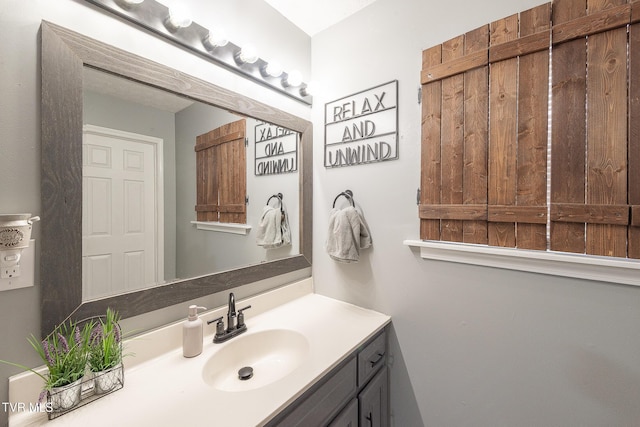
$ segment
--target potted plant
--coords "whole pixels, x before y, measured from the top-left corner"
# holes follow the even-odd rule
[[[94,383],[94,393],[99,394],[106,393],[123,384],[123,376],[121,330],[119,324],[120,317],[118,313],[110,308],[108,308],[105,316],[100,318],[94,326],[89,339],[89,354],[88,363],[90,371],[93,373]]]
[[[82,381],[86,371],[89,338],[94,325],[90,322],[81,327],[72,322],[57,327],[50,335],[41,340],[32,335],[28,340],[31,345],[42,359],[48,369],[48,373],[43,375],[34,370],[23,365],[11,362],[4,362],[31,371],[43,379],[45,384],[38,402],[43,402],[47,398],[47,409],[53,412],[59,412],[72,408],[81,401]]]

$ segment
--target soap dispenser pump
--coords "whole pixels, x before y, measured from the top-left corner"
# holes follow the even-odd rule
[[[198,314],[198,310],[205,310],[205,307],[190,304],[188,312],[188,317],[183,324],[183,356],[188,358],[197,356],[203,351],[203,323]]]

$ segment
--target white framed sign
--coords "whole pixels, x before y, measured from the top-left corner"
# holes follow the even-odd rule
[[[390,82],[325,104],[325,133],[324,164],[326,168],[340,167],[379,162],[398,159],[398,80]]]

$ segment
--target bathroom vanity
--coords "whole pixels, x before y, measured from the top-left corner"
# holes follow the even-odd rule
[[[87,426],[99,419],[101,424],[127,426],[154,425],[160,426],[197,425],[207,422],[216,425],[259,426],[388,426],[387,328],[391,317],[313,293],[311,279],[307,279],[237,302],[253,306],[246,316],[247,332],[221,344],[213,344],[214,325],[205,328],[205,339],[203,353],[193,358],[183,358],[181,346],[181,321],[126,341],[125,353],[136,353],[125,359],[125,387],[113,393],[51,421],[42,413],[17,413],[10,416],[10,426],[60,425],[69,426]],[[10,401],[36,401],[40,385],[33,374],[20,374],[10,379]],[[202,314],[203,321],[211,320],[226,314],[226,306]],[[253,368],[253,377],[242,381],[237,373],[244,366]]]
[[[311,426],[347,427],[364,426],[372,426],[381,427],[388,426],[389,413],[388,408],[388,376],[386,364],[387,346],[387,335],[385,329],[362,345],[337,367],[321,379],[309,390],[267,424],[268,427]]]

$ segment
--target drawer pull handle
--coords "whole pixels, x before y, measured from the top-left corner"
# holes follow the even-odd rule
[[[378,353],[377,358],[374,360],[370,360],[371,366],[372,367],[373,367],[380,362],[384,358],[385,354],[384,352],[382,353]]]

